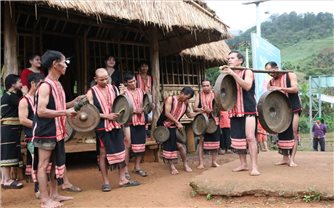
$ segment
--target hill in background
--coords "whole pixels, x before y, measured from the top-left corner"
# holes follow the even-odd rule
[[[298,16],[296,12],[292,12],[288,14],[286,13],[279,15],[272,15],[269,21],[262,23],[261,28],[262,38],[266,39],[281,50],[282,62],[283,67],[294,70],[304,78],[303,82],[311,75],[316,75],[323,74],[330,75],[334,74],[334,36],[333,32],[334,24],[333,14],[329,13],[319,13],[316,15],[312,13],[300,14]],[[252,32],[256,33],[256,28],[252,27],[240,35],[235,37],[227,42],[231,49],[235,49],[243,51],[246,46],[250,47],[250,35]]]

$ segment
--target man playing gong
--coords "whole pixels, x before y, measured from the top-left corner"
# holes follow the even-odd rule
[[[209,152],[212,156],[212,167],[219,167],[219,164],[217,163],[218,151],[220,147],[220,129],[218,128],[219,120],[217,116],[213,116],[213,108],[214,92],[212,91],[212,87],[210,81],[208,80],[203,80],[202,83],[202,91],[198,93],[198,94],[195,99],[194,108],[194,112],[199,112],[204,114],[209,118],[213,118],[217,126],[217,130],[213,133],[204,133],[203,138],[200,139],[198,148],[199,162],[199,166],[196,168],[202,169],[204,168],[203,157],[203,149]]]
[[[235,153],[239,154],[240,166],[232,170],[235,172],[242,171],[247,171],[248,169],[246,157],[248,147],[250,155],[251,163],[251,167],[250,176],[257,176],[261,174],[258,170],[257,157],[258,150],[257,147],[257,143],[255,135],[256,123],[256,117],[257,113],[256,109],[255,90],[255,86],[254,75],[251,70],[233,70],[229,67],[241,67],[244,61],[243,55],[238,51],[231,51],[228,56],[228,64],[229,66],[223,67],[223,72],[224,72],[230,75],[235,79],[237,88],[237,100],[233,108],[229,113],[230,114],[231,128],[231,146]]]
[[[120,114],[112,113],[112,106],[116,97],[119,93],[117,88],[114,85],[108,84],[108,72],[103,67],[96,70],[94,78],[97,84],[90,89],[87,93],[87,98],[90,104],[94,105],[99,109],[101,120],[96,128],[97,150],[99,167],[101,172],[103,181],[102,190],[104,192],[111,191],[111,186],[108,177],[107,166],[111,170],[119,169],[119,186],[122,187],[136,186],[140,183],[128,180],[125,176],[125,171],[126,165],[125,160],[125,156],[124,135],[120,124],[115,121]]]
[[[130,99],[132,101],[133,109],[133,114],[131,120],[124,129],[125,134],[125,143],[127,154],[126,161],[128,165],[130,149],[136,158],[135,163],[134,171],[133,172],[143,177],[147,176],[146,172],[140,168],[140,163],[145,151],[146,136],[145,119],[144,115],[143,104],[144,92],[140,88],[136,88],[136,80],[135,76],[127,73],[124,77],[124,81],[126,82],[127,86],[125,93]]]
[[[67,135],[65,126],[66,122],[66,116],[73,116],[77,113],[68,107],[72,108],[76,99],[66,104],[65,93],[61,84],[58,80],[61,76],[65,74],[67,66],[65,57],[60,51],[47,50],[42,57],[42,66],[46,69],[48,69],[48,75],[45,79],[39,86],[35,95],[36,103],[36,110],[34,118],[33,131],[33,145],[38,148],[38,168],[37,177],[39,184],[40,191],[41,207],[58,207],[63,205],[59,201],[63,201],[73,199],[73,197],[63,196],[59,195],[57,190],[55,178],[57,179],[58,185],[65,183],[63,179],[65,171],[65,152],[64,139]],[[50,188],[50,193],[48,193],[47,186],[48,181],[47,170],[49,166],[49,162],[52,162],[52,166]]]
[[[167,97],[164,103],[163,110],[157,122],[157,126],[164,126],[168,128],[170,135],[167,141],[163,143],[163,153],[162,151],[163,160],[165,163],[170,165],[170,170],[172,175],[175,175],[179,173],[174,164],[178,162],[178,157],[177,152],[179,151],[183,162],[185,171],[190,173],[192,170],[189,166],[186,159],[186,153],[184,148],[181,143],[177,142],[176,133],[177,129],[181,129],[185,127],[180,123],[180,120],[185,113],[188,117],[192,118],[196,115],[188,106],[188,100],[192,98],[194,94],[193,88],[188,87],[184,87],[179,94],[175,96],[171,96]]]
[[[268,90],[280,90],[286,94],[290,102],[292,108],[293,114],[293,118],[292,122],[287,130],[283,132],[278,134],[278,141],[279,153],[283,155],[283,158],[281,162],[276,163],[277,165],[281,165],[298,166],[295,162],[295,156],[297,151],[298,139],[298,129],[299,117],[302,110],[301,105],[300,99],[298,94],[297,77],[295,73],[290,72],[288,73],[269,73],[273,78],[269,81],[267,86]],[[271,61],[265,64],[265,70],[278,70],[278,66],[276,62]]]

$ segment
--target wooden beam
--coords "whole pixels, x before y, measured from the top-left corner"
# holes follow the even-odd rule
[[[153,82],[152,91],[153,99],[153,103],[155,103],[155,107],[153,110],[152,129],[152,133],[156,125],[156,123],[159,117],[161,112],[160,105],[160,76],[159,55],[159,50],[158,35],[156,30],[152,28],[151,36],[150,41],[151,39],[150,46],[150,50],[151,56],[150,54],[151,62],[151,67]]]
[[[1,73],[3,73],[3,78],[7,76],[9,74],[18,74],[17,52],[17,33],[14,15],[15,13],[14,6],[9,4],[11,4],[11,2],[5,2],[4,5],[5,8],[4,11],[4,61],[5,71]],[[10,14],[12,13],[13,15]]]

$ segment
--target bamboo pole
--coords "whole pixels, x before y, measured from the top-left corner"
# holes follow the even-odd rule
[[[244,67],[232,67],[225,65],[224,66],[220,66],[219,69],[222,70],[226,67],[228,67],[232,69],[233,70],[250,70],[255,73],[285,73],[294,72],[291,70],[261,70],[255,69]]]

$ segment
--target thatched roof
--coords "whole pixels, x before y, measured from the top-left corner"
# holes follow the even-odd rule
[[[224,40],[220,41],[214,42],[203,44],[190,48],[181,51],[180,54],[182,56],[189,56],[198,58],[202,58],[209,61],[220,62],[225,62],[227,61],[227,57],[230,50],[229,46],[226,44]]]
[[[34,11],[36,20],[40,13],[44,15],[53,10],[60,13],[52,13],[54,18],[67,18],[69,22],[74,18],[82,17],[80,24],[90,26],[88,19],[92,20],[96,19],[96,23],[102,27],[114,23],[115,31],[129,28],[139,31],[149,42],[152,38],[153,31],[156,32],[159,44],[159,52],[161,56],[176,54],[184,49],[193,47],[200,44],[226,39],[230,37],[228,30],[228,26],[224,24],[206,4],[201,0],[94,0],[47,0],[35,1],[31,0],[14,3],[35,5]]]
[[[145,24],[149,24],[150,23],[166,29],[169,31],[175,26],[183,27],[194,30],[201,29],[210,29],[219,31],[225,39],[229,35],[227,31],[227,26],[213,14],[209,11],[202,7],[194,1],[190,0],[113,0],[99,0],[95,1],[81,0],[44,0],[40,1],[35,1],[36,4],[45,3],[51,7],[55,7],[61,9],[69,9],[78,11],[88,15],[93,15],[97,17],[97,19],[102,20],[103,16],[113,17],[117,19],[124,19],[132,21],[138,21]]]
[[[220,32],[223,38],[229,36],[226,25],[213,14],[204,7],[202,7],[193,0],[98,0],[94,1],[82,0],[44,0],[40,1],[36,1],[35,4],[45,3],[52,7],[63,9],[75,10],[83,13],[87,15],[95,15],[101,22],[104,16],[113,17],[117,19],[125,19],[131,21],[138,21],[145,24],[153,24],[168,30],[166,31],[172,30],[174,26],[184,27],[192,30],[205,29],[215,30]]]

